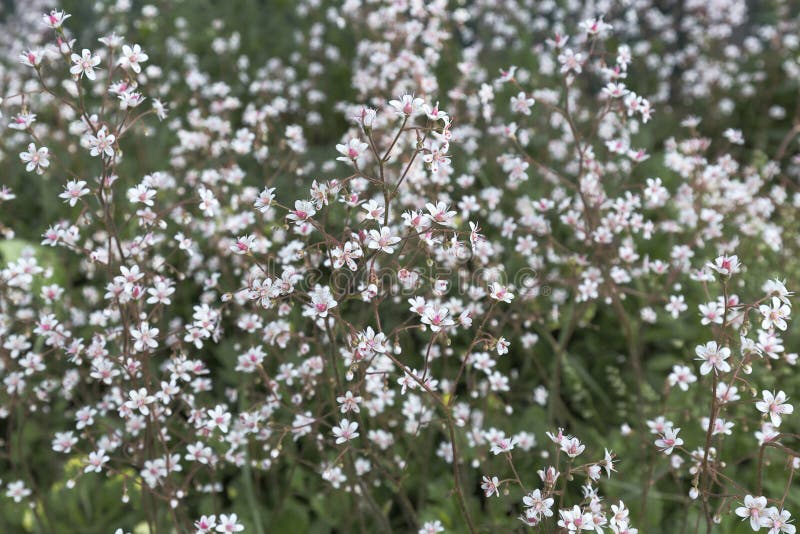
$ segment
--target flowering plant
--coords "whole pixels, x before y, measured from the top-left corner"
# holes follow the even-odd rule
[[[380,531],[693,532],[741,529],[793,534],[794,471],[800,467],[800,439],[793,404],[798,385],[791,318],[800,264],[796,261],[800,123],[797,12],[778,0],[751,13],[743,0],[688,1],[666,8],[655,2],[611,2],[303,1],[275,8],[293,24],[288,36],[279,17],[265,19],[257,1],[199,11],[191,2],[98,2],[89,10],[40,5],[36,0],[2,14],[0,158],[8,176],[0,186],[0,343],[3,521],[11,531],[60,532],[67,523],[87,531],[154,532]],[[263,25],[284,37],[265,56]]]

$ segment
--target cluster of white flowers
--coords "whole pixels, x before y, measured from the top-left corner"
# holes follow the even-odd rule
[[[0,407],[10,462],[1,476],[7,499],[29,505],[44,530],[53,529],[46,507],[84,482],[88,488],[122,488],[121,506],[154,531],[259,532],[296,511],[307,530],[461,532],[529,527],[538,532],[637,533],[693,516],[696,530],[741,517],[755,530],[791,534],[792,479],[800,464],[792,403],[796,355],[790,324],[796,272],[800,113],[788,118],[784,90],[794,99],[800,74],[800,15],[776,1],[771,23],[750,16],[745,0],[687,1],[673,11],[649,0],[622,3],[516,0],[497,2],[300,0],[282,8],[297,22],[288,58],[265,57],[222,18],[194,28],[187,3],[95,2],[93,28],[79,28],[78,16],[32,4],[0,18],[0,107],[0,158],[11,178],[0,186]],[[751,131],[735,111],[751,103],[764,131]],[[31,461],[43,438],[56,459],[41,464]],[[668,494],[655,513],[647,504]],[[634,507],[629,487],[641,492]]]

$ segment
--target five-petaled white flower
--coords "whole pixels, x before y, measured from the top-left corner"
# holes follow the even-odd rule
[[[358,430],[358,423],[350,421],[346,419],[342,419],[339,425],[332,428],[332,432],[336,440],[336,444],[341,444],[351,440],[359,436]]]
[[[37,148],[34,143],[29,143],[27,152],[21,152],[19,156],[23,163],[26,163],[26,171],[30,172],[35,170],[36,174],[42,175],[45,169],[50,166],[49,157],[49,149],[46,147]]]
[[[129,68],[137,74],[141,72],[141,67],[140,63],[146,62],[150,57],[142,51],[140,45],[134,43],[133,47],[127,45],[123,45],[122,50],[122,57],[118,60],[119,64],[125,68]]]
[[[101,61],[99,56],[95,55],[88,49],[83,49],[81,55],[75,54],[76,53],[71,54],[71,60],[74,64],[70,69],[70,73],[76,76],[80,77],[84,76],[91,80],[95,80],[96,76],[94,69]]]
[[[777,394],[763,389],[762,394],[762,399],[755,403],[757,410],[769,416],[774,427],[780,426],[782,421],[781,416],[793,413],[793,405],[786,403],[787,397],[784,391],[778,391]]]
[[[244,531],[244,525],[239,523],[237,514],[233,513],[229,515],[220,514],[219,519],[219,523],[215,526],[215,531],[221,533],[232,533]]]
[[[543,497],[540,489],[535,489],[534,491],[528,494],[523,497],[523,503],[531,512],[536,518],[540,519],[544,517],[551,517],[553,514],[552,507],[554,503],[554,499],[551,497]]]
[[[159,333],[159,329],[154,327],[152,329],[147,321],[143,321],[138,327],[131,327],[130,333],[134,340],[134,344],[133,348],[135,352],[142,352],[157,348],[158,344],[157,337]]]
[[[791,519],[791,515],[789,511],[780,509],[774,506],[767,509],[764,523],[764,527],[769,529],[768,534],[795,534],[796,530],[795,526],[790,523]]]
[[[115,152],[113,146],[116,140],[116,136],[108,132],[106,126],[103,126],[97,131],[96,135],[88,134],[86,138],[86,142],[90,150],[90,155],[94,157],[101,156],[112,158]]]
[[[85,473],[94,472],[100,473],[105,463],[109,461],[110,457],[106,453],[104,449],[101,448],[96,451],[92,451],[89,455],[87,460],[87,464],[84,470]]]
[[[55,29],[60,29],[66,19],[72,16],[64,11],[60,11],[53,9],[48,13],[42,14],[42,22],[50,28]]]
[[[137,390],[131,390],[129,393],[129,399],[124,405],[131,410],[138,410],[143,415],[148,415],[150,412],[148,405],[156,401],[156,396],[149,395],[146,388],[140,388]]]
[[[351,138],[345,144],[336,144],[336,149],[342,156],[335,158],[339,161],[350,163],[356,161],[364,152],[369,147],[368,143],[365,143],[356,138]]]
[[[208,420],[207,423],[207,428],[211,430],[218,428],[223,433],[227,433],[231,418],[231,414],[226,410],[224,406],[217,404],[214,409],[207,411]]]
[[[730,256],[723,255],[716,258],[714,263],[708,262],[707,266],[718,273],[724,276],[729,276],[741,272],[741,265],[739,261],[738,256],[734,255]]]
[[[311,301],[306,307],[302,315],[313,317],[324,318],[328,317],[329,311],[333,308],[337,306],[337,302],[334,298],[329,287],[317,285],[311,293],[310,295]]]
[[[762,315],[761,329],[768,330],[774,328],[784,331],[787,329],[786,319],[791,315],[791,309],[789,305],[784,303],[777,297],[772,297],[771,301],[771,305],[767,305],[763,304],[759,306],[759,310]]]
[[[558,60],[561,65],[561,73],[565,74],[573,70],[577,74],[582,73],[583,54],[579,52],[575,53],[572,49],[568,48],[558,55]]]
[[[234,254],[241,255],[249,254],[255,242],[255,236],[249,235],[243,235],[245,236],[238,237],[235,243],[230,246],[230,249]]]
[[[390,228],[386,227],[382,227],[380,231],[376,230],[370,230],[368,246],[371,249],[376,249],[389,254],[394,253],[394,246],[401,241],[401,238],[392,235]]]
[[[528,98],[524,92],[519,92],[518,95],[511,97],[510,102],[512,111],[523,114],[527,116],[530,115],[530,109],[535,103],[535,98]]]
[[[735,510],[736,515],[745,519],[749,519],[752,530],[757,531],[766,526],[767,518],[765,513],[767,506],[767,499],[762,496],[755,497],[751,495],[746,495],[744,499],[744,504]]]
[[[673,428],[669,427],[664,429],[662,436],[655,441],[655,445],[663,452],[668,455],[672,453],[674,448],[683,445],[684,441],[677,436],[681,428]]]
[[[395,111],[398,115],[405,116],[413,116],[419,114],[422,110],[424,103],[424,99],[417,97],[416,98],[409,94],[405,94],[398,100],[392,100],[388,103]]]
[[[493,282],[490,287],[490,294],[491,298],[507,303],[510,303],[514,297],[513,293],[504,286],[496,282]]]
[[[19,503],[24,499],[31,495],[31,490],[27,488],[22,480],[17,480],[9,483],[7,487],[6,496],[13,499],[15,503]]]
[[[74,207],[80,198],[85,195],[90,193],[90,190],[84,186],[86,186],[86,181],[69,180],[65,186],[65,190],[59,196],[72,207]]]
[[[491,497],[493,494],[499,497],[499,478],[495,476],[493,477],[483,476],[481,486],[487,498]]]
[[[719,347],[715,341],[710,341],[703,345],[698,345],[695,350],[697,356],[697,360],[703,361],[700,370],[701,375],[707,375],[712,371],[725,373],[731,371],[731,366],[726,360],[730,357],[731,353],[730,349],[726,347]]]

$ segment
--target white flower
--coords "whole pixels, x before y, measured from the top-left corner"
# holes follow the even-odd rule
[[[762,400],[756,402],[756,407],[758,411],[769,415],[773,426],[777,427],[781,425],[781,416],[787,414],[793,414],[793,406],[785,402],[787,397],[784,391],[780,391],[776,394],[766,390],[762,391]]]
[[[78,441],[71,430],[67,432],[56,432],[52,444],[53,451],[66,454],[71,452],[72,448]]]
[[[329,310],[337,306],[337,302],[333,297],[329,287],[317,285],[311,293],[311,302],[307,304],[303,314],[305,316],[323,318],[327,318]]]
[[[553,514],[552,507],[554,503],[554,499],[550,497],[543,498],[539,489],[537,489],[523,497],[523,503],[536,518],[540,519],[543,517],[551,517]]]
[[[382,227],[379,231],[370,229],[368,247],[371,249],[376,249],[389,254],[394,253],[394,246],[401,241],[401,237],[391,236],[391,230],[387,227]]]
[[[778,297],[772,297],[771,302],[771,306],[763,304],[759,306],[759,310],[763,317],[761,325],[761,329],[768,330],[774,327],[780,330],[785,331],[787,327],[786,319],[791,315],[791,309],[788,304],[783,303]]]
[[[255,202],[254,207],[263,214],[268,210],[275,198],[275,188],[266,188],[262,190]]]
[[[255,242],[255,236],[249,235],[245,235],[237,238],[236,242],[229,247],[233,253],[238,255],[242,255],[250,253],[253,246]]]
[[[671,387],[678,386],[683,391],[687,391],[690,384],[696,382],[697,378],[691,371],[689,367],[681,365],[674,365],[672,371],[668,377],[668,381]]]
[[[288,219],[294,221],[296,225],[301,225],[301,224],[315,215],[316,209],[313,203],[308,201],[297,200],[295,203],[295,209],[290,211],[286,217]]]
[[[570,458],[574,458],[581,454],[585,449],[585,445],[581,444],[578,438],[572,437],[568,437],[560,442],[561,450],[567,454]]]
[[[141,183],[136,186],[129,189],[127,193],[128,200],[132,203],[141,203],[150,207],[154,205],[153,199],[155,198],[157,192],[149,187],[145,183]]]
[[[44,57],[44,51],[39,49],[35,50],[27,50],[23,52],[19,55],[19,62],[29,67],[37,68],[40,66],[41,62]]]
[[[88,457],[87,464],[84,470],[85,473],[94,472],[101,473],[103,466],[110,458],[106,453],[104,449],[101,448],[96,451],[91,452]]]
[[[512,96],[510,100],[512,112],[513,111],[527,116],[530,115],[530,109],[535,103],[535,98],[528,98],[524,92],[519,92],[517,96]]]
[[[429,521],[423,524],[423,526],[419,529],[418,534],[436,534],[440,533],[445,532],[444,526],[442,524],[440,520],[436,520],[432,521]]]
[[[214,409],[207,411],[208,420],[206,426],[209,430],[213,430],[215,428],[219,428],[222,433],[228,433],[231,418],[231,414],[225,410],[224,405],[216,405]]]
[[[790,524],[791,513],[786,510],[780,510],[774,506],[766,510],[767,516],[764,523],[764,527],[770,529],[767,534],[795,534],[796,530],[795,526]]]
[[[351,440],[359,436],[358,430],[358,423],[350,421],[346,419],[341,419],[339,426],[333,427],[332,432],[336,439],[336,444],[341,444]]]
[[[395,111],[398,115],[405,116],[413,116],[420,113],[424,104],[423,99],[414,97],[408,94],[402,96],[400,100],[391,100],[389,104]]]
[[[159,333],[159,328],[150,328],[148,322],[144,321],[137,328],[131,327],[130,333],[134,340],[134,344],[133,348],[135,352],[142,352],[157,348],[158,346],[157,337]]]
[[[483,475],[481,487],[484,492],[486,497],[489,498],[494,494],[498,497],[500,496],[499,491],[499,478],[495,476],[491,478]]]
[[[613,29],[612,25],[609,24],[603,21],[602,17],[594,19],[589,19],[582,21],[578,26],[589,35],[594,36],[602,35],[604,33]]]
[[[149,395],[146,388],[141,388],[137,390],[133,390],[129,392],[129,399],[131,400],[126,401],[125,406],[131,410],[138,410],[143,415],[147,415],[151,412],[147,405],[152,403],[156,400],[155,396]]]
[[[507,303],[509,303],[513,300],[514,296],[506,287],[496,282],[493,282],[490,287],[490,294],[491,298]]]
[[[503,453],[509,452],[513,450],[518,440],[516,437],[508,438],[504,438],[506,437],[494,440],[491,447],[491,452],[496,455]]]
[[[7,487],[6,496],[13,499],[16,504],[22,501],[22,499],[26,498],[31,495],[31,490],[27,488],[22,480],[17,480],[17,481],[9,483]]]
[[[716,341],[710,341],[703,345],[698,345],[695,350],[697,357],[696,359],[703,361],[700,370],[701,375],[706,375],[710,373],[712,369],[716,372],[729,372],[731,368],[730,364],[726,361],[730,356],[731,352],[729,348],[725,347],[718,347]]]
[[[583,57],[581,53],[574,53],[572,49],[566,48],[564,52],[558,55],[558,61],[562,64],[561,73],[565,74],[570,71],[574,71],[577,75],[582,72],[582,65]]]
[[[141,68],[140,63],[146,62],[150,57],[142,51],[140,45],[134,43],[133,48],[125,44],[122,48],[122,56],[119,60],[119,64],[125,68],[129,68],[137,74],[141,72]]]
[[[34,171],[39,175],[43,174],[45,169],[50,166],[49,157],[49,151],[47,147],[41,147],[37,149],[34,143],[29,143],[27,152],[23,152],[19,154],[20,159],[26,164],[26,171],[30,172]]]
[[[454,321],[450,317],[448,308],[435,305],[429,305],[431,306],[426,306],[422,314],[421,322],[430,326],[430,327],[433,332],[437,332],[447,327],[455,325]]]
[[[113,145],[116,140],[115,135],[108,133],[106,126],[103,126],[98,130],[96,135],[87,134],[86,141],[90,150],[90,155],[94,157],[103,156],[110,158],[114,156],[114,152]]]
[[[716,324],[722,324],[724,317],[724,310],[718,302],[711,302],[698,305],[701,316],[701,325]]]
[[[237,514],[233,513],[229,515],[220,514],[219,519],[219,524],[216,525],[215,530],[216,532],[225,533],[229,533],[240,532],[244,530],[244,526],[238,522],[238,518]]]
[[[750,520],[750,525],[753,531],[757,531],[766,526],[767,518],[765,514],[765,510],[767,505],[767,500],[764,496],[754,497],[751,495],[746,495],[744,499],[744,505],[735,509],[735,513],[740,517]]]
[[[664,307],[670,314],[676,320],[682,312],[687,310],[688,306],[685,304],[685,300],[683,295],[669,295],[670,302]]]
[[[672,453],[674,448],[683,445],[684,441],[676,435],[680,432],[680,428],[665,428],[661,437],[655,441],[655,445],[663,452],[668,455]]]
[[[336,147],[337,151],[343,155],[335,159],[348,163],[353,162],[358,159],[369,146],[367,143],[362,142],[356,138],[350,138],[346,144],[337,144]]]
[[[729,276],[741,272],[741,265],[737,255],[729,256],[722,255],[716,258],[714,263],[707,263],[707,266],[722,275]]]
[[[70,180],[65,187],[65,191],[58,196],[66,201],[71,207],[75,206],[80,197],[90,193],[89,189],[85,187],[87,182],[81,181]]]
[[[71,54],[71,60],[74,64],[70,69],[71,74],[82,77],[85,76],[91,80],[95,80],[96,76],[94,69],[101,61],[98,55],[94,55],[89,49],[83,49],[81,55],[75,54],[76,53]]]
[[[777,279],[770,279],[762,286],[762,290],[768,295],[777,297],[786,304],[790,304],[789,297],[793,295],[794,293],[788,290],[785,285],[785,282]]]
[[[425,207],[428,211],[430,215],[430,219],[435,222],[444,226],[450,226],[453,224],[453,220],[457,214],[455,210],[450,210],[449,206],[446,202],[440,201],[435,204],[431,203],[427,203]]]
[[[64,11],[58,11],[54,9],[48,13],[42,14],[42,20],[44,24],[50,28],[55,29],[60,29],[63,23],[66,19],[72,16]]]

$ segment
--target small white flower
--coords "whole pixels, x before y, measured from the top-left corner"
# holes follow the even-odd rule
[[[684,441],[676,435],[680,432],[680,428],[665,428],[661,437],[655,441],[655,445],[663,452],[668,455],[672,454],[674,448],[683,445]]]
[[[137,74],[141,72],[141,68],[140,63],[146,62],[150,57],[142,51],[140,45],[134,43],[133,47],[127,45],[123,45],[122,50],[122,56],[119,60],[119,64],[125,68],[129,68]]]
[[[781,416],[793,413],[793,405],[786,403],[787,397],[784,391],[778,391],[777,394],[764,390],[762,393],[762,400],[756,401],[756,409],[761,412],[769,416],[774,427],[779,427],[782,421]]]
[[[76,76],[82,77],[85,76],[91,80],[95,80],[96,76],[94,69],[101,61],[99,56],[95,55],[88,49],[83,49],[81,55],[75,54],[76,53],[71,54],[71,60],[73,65],[70,69],[70,73]]]
[[[730,349],[726,347],[718,347],[716,341],[710,341],[703,345],[698,345],[695,350],[697,356],[697,360],[703,361],[700,370],[701,375],[708,375],[712,370],[725,373],[731,371],[731,366],[726,360],[730,357],[731,353]]]
[[[336,444],[341,444],[351,440],[359,436],[358,430],[358,423],[350,421],[346,419],[341,419],[339,426],[333,427],[332,432],[336,440]]]
[[[37,148],[33,142],[28,145],[28,150],[19,154],[19,156],[23,163],[26,163],[26,172],[36,171],[36,174],[42,175],[45,169],[49,167],[49,149],[46,147]]]

